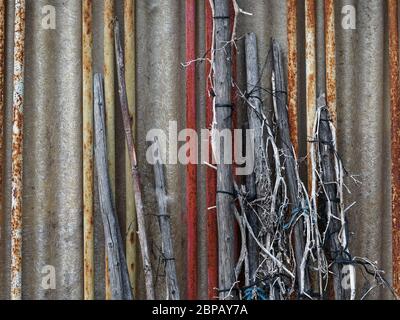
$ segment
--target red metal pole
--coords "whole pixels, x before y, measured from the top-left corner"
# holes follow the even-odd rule
[[[197,299],[197,216],[197,165],[189,163],[187,167],[186,183],[187,205],[187,231],[188,235],[187,252],[187,291],[188,299],[193,300]],[[186,128],[196,130],[196,70],[195,63],[191,63],[186,70]],[[196,57],[196,0],[186,0],[186,61],[194,61]]]
[[[207,219],[207,231],[208,253],[208,299],[215,299],[219,296],[216,290],[218,286],[218,235],[216,205],[216,190],[217,192],[216,170],[208,167],[206,171],[206,178],[207,182],[206,189],[206,201],[207,207],[206,211]],[[209,77],[211,70],[211,66],[209,62],[206,62],[206,119],[207,125],[211,130],[211,125],[213,121],[213,112],[212,81]],[[206,40],[207,60],[211,59],[213,42],[213,21],[212,10],[209,1],[204,1],[205,5],[206,27]],[[212,159],[212,149],[210,143],[210,159]]]
[[[400,294],[400,167],[399,163],[400,153],[400,129],[399,125],[400,121],[400,111],[399,90],[400,86],[399,71],[399,44],[398,21],[398,0],[389,0],[388,4],[389,26],[389,45],[390,67],[390,76],[391,108],[392,130],[392,214],[393,228],[392,234],[393,266],[393,286],[397,294]]]

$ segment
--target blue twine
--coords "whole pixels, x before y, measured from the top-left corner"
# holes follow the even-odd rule
[[[292,210],[292,213],[290,221],[286,224],[284,224],[283,229],[286,230],[290,229],[294,223],[297,218],[302,214],[305,213],[305,214],[309,214],[309,210],[308,206],[305,208],[303,208],[299,207]]]
[[[258,300],[262,301],[266,301],[267,299],[266,295],[263,289],[256,287],[251,287],[244,290],[244,300],[249,301]]]

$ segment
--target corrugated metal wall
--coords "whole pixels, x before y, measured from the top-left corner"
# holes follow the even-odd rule
[[[81,0],[27,0],[26,68],[23,221],[23,297],[27,299],[81,299],[83,294],[82,162]],[[347,169],[364,183],[360,187],[348,181],[352,194],[348,199],[349,203],[357,200],[357,204],[351,212],[352,248],[354,255],[367,257],[377,261],[391,279],[390,146],[390,128],[387,5],[385,0],[335,0],[337,27],[338,126],[340,151]],[[157,211],[154,190],[152,167],[146,164],[145,156],[146,146],[144,139],[147,131],[153,128],[168,128],[169,121],[177,120],[181,128],[185,128],[185,72],[181,65],[185,58],[184,0],[138,0],[136,13],[137,43],[137,129],[139,158],[155,268],[158,264],[157,253],[158,229],[157,220],[150,215]],[[12,93],[13,1],[8,1],[7,16],[6,131],[5,203],[0,222],[0,298],[8,300],[10,289],[11,127]],[[287,53],[287,16],[286,1],[274,0],[240,0],[238,5],[255,16],[240,16],[237,35],[252,31],[258,35],[260,61],[264,62],[268,54],[271,36],[276,38]],[[185,286],[185,169],[179,166],[167,166],[166,178],[173,224],[174,239],[179,279],[184,294]],[[199,297],[207,297],[207,282],[205,196],[205,167],[199,169]],[[304,1],[298,1],[300,6],[298,14],[299,39],[298,43],[300,99],[301,156],[305,156],[306,127],[305,122]],[[124,225],[125,182],[124,145],[121,116],[117,107],[117,209]],[[95,262],[96,298],[104,299],[104,245],[100,215],[96,205],[95,222]],[[94,71],[103,72],[103,0],[94,0]],[[324,92],[324,71],[323,0],[317,0],[317,53],[318,93]],[[204,65],[200,65],[198,72],[198,112],[199,126],[205,128],[205,90]],[[342,7],[349,4],[354,5],[357,13],[357,25],[355,30],[346,30],[341,27]],[[49,4],[56,6],[56,30],[46,30],[41,27],[42,7]],[[57,277],[57,290],[44,290],[41,285],[43,275],[41,271],[45,265],[54,265]],[[198,57],[206,52],[204,42],[204,0],[198,0]],[[238,81],[242,86],[244,72],[243,41],[238,42]],[[164,280],[161,275],[158,279],[157,297],[164,298]],[[117,11],[121,21],[123,1],[117,1]],[[390,297],[385,292],[375,294],[376,298]],[[361,289],[365,281],[360,275],[358,284]]]

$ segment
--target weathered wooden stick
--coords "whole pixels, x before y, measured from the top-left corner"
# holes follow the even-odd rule
[[[389,39],[390,87],[391,109],[391,114],[392,126],[391,130],[392,160],[391,168],[392,188],[392,224],[393,280],[393,288],[400,297],[400,161],[399,163],[400,155],[400,94],[399,96],[400,89],[399,46],[398,17],[398,0],[389,0],[388,4],[389,26]]]
[[[108,161],[108,168],[113,199],[115,200],[115,99],[114,54],[113,27],[114,11],[114,0],[104,0],[104,86],[105,90],[107,139]],[[110,284],[110,280],[108,272],[108,262],[107,251],[106,253],[106,265],[105,270],[106,286],[105,288],[106,296],[107,301],[112,298]]]
[[[256,173],[260,174],[264,169],[262,156],[266,154],[262,150],[265,145],[263,142],[263,126],[261,98],[258,59],[257,39],[255,33],[250,33],[246,35],[245,41],[246,63],[247,85],[247,92],[249,95],[249,101],[252,106],[247,108],[247,112],[249,127],[254,133],[254,139],[253,143],[255,150],[247,150],[254,153],[254,172],[246,177],[246,189],[248,193],[248,201],[250,202],[263,197],[261,188],[256,182]],[[255,283],[256,272],[259,266],[259,250],[256,242],[252,237],[248,237],[248,244],[249,264],[250,282]],[[248,220],[256,235],[258,233],[258,219],[252,208],[247,211]]]
[[[189,300],[196,300],[198,294],[197,290],[198,288],[197,283],[198,279],[197,272],[197,246],[198,242],[197,237],[197,167],[196,163],[189,163],[186,167],[186,186],[187,190],[186,195],[187,219],[187,294]],[[196,130],[196,64],[192,62],[186,69],[186,129]],[[186,27],[186,61],[194,61],[196,57],[196,0],[187,0],[185,9]],[[192,148],[189,146],[189,153]],[[189,141],[188,143],[194,144]]]
[[[296,155],[298,155],[298,69],[297,56],[297,10],[298,0],[287,0],[288,22],[287,20],[288,36],[288,112],[290,131],[290,135],[293,146],[295,150]]]
[[[93,122],[93,95],[92,54],[93,39],[92,28],[92,0],[83,0],[82,5],[82,62],[83,66],[82,71],[83,82],[82,86],[83,94],[83,205],[84,251],[84,300],[94,300],[94,227],[93,222],[94,218],[93,211]]]
[[[22,300],[22,214],[23,172],[23,116],[24,94],[24,72],[25,40],[25,0],[15,0],[14,60],[13,90],[12,151],[12,197],[11,220],[11,300]]]
[[[103,78],[101,74],[96,74],[94,78],[94,107],[95,141],[95,156],[98,181],[98,185],[100,208],[102,216],[107,253],[110,282],[111,299],[116,300],[133,300],[125,256],[124,254],[123,243],[118,221],[115,210],[108,170],[108,157],[106,140],[105,109],[103,82]]]
[[[337,260],[344,260],[349,257],[343,256],[343,249],[339,240],[341,228],[340,218],[337,201],[338,197],[338,193],[336,181],[335,168],[335,152],[333,136],[330,126],[330,118],[327,108],[321,109],[318,137],[319,137],[319,146],[321,173],[321,182],[323,185],[324,192],[319,195],[320,206],[323,206],[323,211],[322,218],[329,223],[327,238],[325,245],[328,256],[332,261],[333,281],[333,285],[336,300],[344,300],[346,297],[342,284],[342,271],[343,265],[337,262]],[[323,96],[323,103],[319,108],[325,105],[325,99]],[[329,220],[328,216],[330,213],[332,217]]]
[[[214,151],[219,162],[217,166],[217,204],[219,256],[219,287],[221,299],[234,299],[237,295],[231,290],[234,285],[235,278],[234,247],[234,233],[233,198],[233,185],[232,164],[225,163],[225,154],[232,153],[232,150],[225,150],[225,146],[217,141],[219,148]],[[214,103],[216,124],[214,129],[219,132],[232,129],[231,77],[231,51],[230,13],[229,0],[214,0],[215,50],[214,83],[215,99]]]
[[[150,259],[149,248],[147,239],[143,205],[140,184],[140,176],[138,166],[135,146],[133,141],[131,123],[129,115],[125,78],[124,52],[123,50],[119,25],[118,19],[117,21],[116,19],[114,28],[117,68],[120,102],[124,126],[127,143],[130,157],[131,169],[131,173],[133,181],[133,188],[135,196],[135,200],[137,216],[139,241],[141,249],[142,259],[144,272],[146,291],[147,300],[154,300],[154,292],[152,268]]]
[[[207,166],[206,171],[206,178],[207,182],[206,187],[206,205],[207,227],[207,257],[208,287],[208,299],[215,299],[218,295],[216,290],[218,286],[218,239],[217,216],[215,207],[216,203],[216,197],[217,183],[216,170]],[[206,124],[208,129],[212,127],[214,112],[213,113],[212,81],[211,74],[212,68],[211,63],[207,63],[205,68],[206,70]],[[206,17],[206,37],[207,59],[210,61],[213,55],[213,12],[209,1],[204,1]],[[212,163],[212,148],[210,143],[209,152],[210,150],[210,157],[209,162]]]
[[[136,142],[136,42],[135,11],[136,0],[124,0],[124,26],[125,34],[124,38],[125,54],[125,72],[129,113],[132,125],[133,142]],[[138,245],[137,232],[137,221],[135,203],[133,195],[133,183],[130,172],[130,164],[128,148],[126,146],[125,160],[126,184],[125,182],[126,204],[126,253],[131,285],[133,288],[134,295],[137,295],[137,272],[138,262],[137,249]]]
[[[173,247],[170,215],[168,214],[167,201],[167,195],[163,167],[160,161],[155,161],[154,168],[155,183],[156,189],[156,194],[159,210],[159,222],[161,234],[163,258],[165,262],[165,271],[168,296],[170,300],[180,300],[180,294],[177,277],[176,268],[176,264]],[[154,143],[156,149],[160,151],[160,147],[157,138]]]
[[[281,47],[275,40],[272,40],[273,64],[273,73],[275,84],[274,100],[276,101],[276,113],[275,117],[277,122],[280,147],[285,158],[282,162],[285,164],[285,172],[287,183],[291,212],[301,207],[301,203],[299,197],[299,190],[298,175],[296,171],[297,164],[295,150],[290,137],[289,121],[287,105],[286,89],[284,79]],[[304,243],[304,236],[303,219],[302,219],[294,226],[294,233],[295,253],[297,278],[300,279],[303,271],[301,269],[301,263],[303,256],[305,244]],[[310,289],[310,285],[309,276],[306,272],[304,275],[304,288],[300,288],[307,293]]]

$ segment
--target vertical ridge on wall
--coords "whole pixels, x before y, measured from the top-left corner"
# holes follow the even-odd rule
[[[92,65],[92,48],[93,44],[92,15],[92,0],[83,0],[82,5],[82,60],[83,84],[82,88],[83,96],[83,206],[84,240],[84,298],[87,300],[94,300],[94,232],[93,223],[94,219],[93,212],[93,119],[93,97],[92,90],[93,86]]]
[[[0,0],[0,229],[3,223],[4,197],[4,183],[3,179],[4,171],[5,165],[4,167],[5,145],[4,137],[5,129],[4,131],[5,108],[5,49],[6,41],[5,43],[6,35],[6,5],[5,0]],[[4,236],[0,233],[0,239]]]
[[[186,184],[187,226],[188,241],[187,246],[187,277],[188,299],[193,300],[197,299],[197,281],[198,277],[197,272],[197,165],[191,162],[198,156],[191,154],[189,155],[190,162],[187,166],[186,171]],[[194,61],[196,58],[196,0],[186,0],[186,59],[189,63],[186,70],[186,128],[190,130],[196,130],[196,64]],[[194,145],[193,139],[188,138],[188,144],[189,148]]]
[[[124,25],[125,33],[124,37],[125,55],[125,73],[127,89],[127,93],[129,112],[132,123],[132,131],[134,143],[136,143],[136,47],[135,43],[136,39],[136,28],[135,24],[136,4],[136,0],[124,0]],[[137,236],[137,222],[135,204],[133,194],[133,182],[130,173],[129,156],[128,151],[125,152],[126,174],[126,252],[129,275],[134,297],[137,297],[137,270],[138,266],[137,255],[137,246],[138,241]]]
[[[115,204],[115,143],[115,90],[114,63],[115,65],[114,57],[113,34],[113,22],[115,13],[114,0],[104,0],[104,88],[106,112],[106,129],[109,179],[111,187],[113,203]],[[107,250],[105,250],[105,295],[107,300],[111,300],[112,296],[110,285],[110,278],[108,264],[108,259]]]
[[[214,168],[207,167],[206,172],[206,205],[207,227],[207,262],[208,284],[208,299],[215,299],[218,295],[216,289],[218,286],[218,238],[216,210],[216,172]],[[206,79],[206,124],[208,129],[210,129],[213,121],[213,112],[212,83],[211,72],[212,74],[212,67],[210,61],[212,55],[213,45],[213,19],[211,6],[209,1],[204,1],[205,5],[206,41],[207,58],[205,75]],[[212,148],[210,143],[209,148],[209,158],[210,165],[212,162]]]
[[[392,235],[393,249],[392,247],[393,257],[393,286],[397,294],[400,294],[400,167],[399,163],[400,155],[400,110],[399,91],[400,87],[399,68],[399,53],[398,8],[398,0],[389,0],[388,5],[389,27],[389,48],[390,70],[390,94],[391,108],[392,130],[392,214],[393,228]]]

